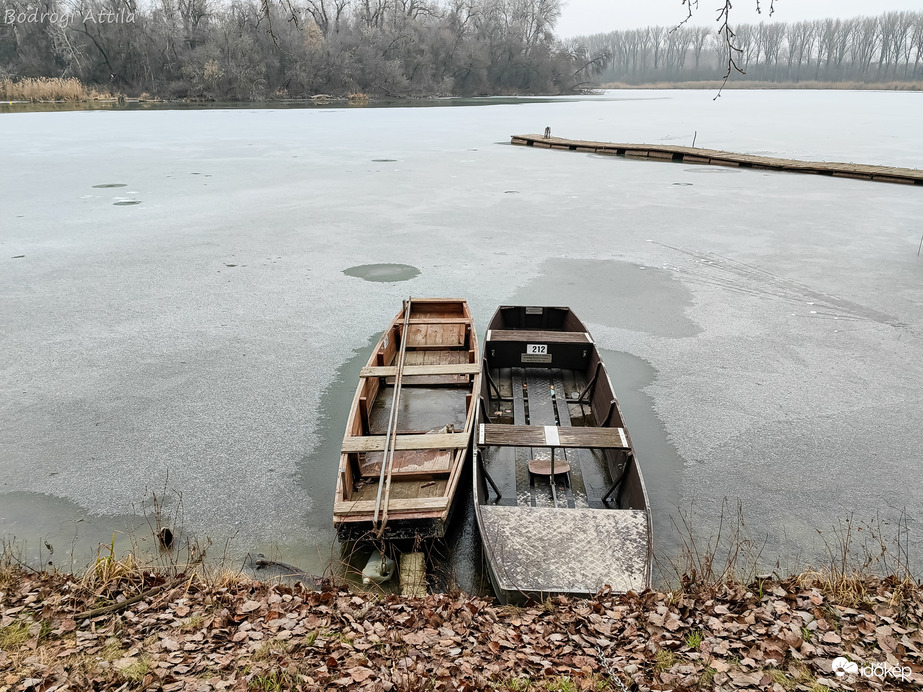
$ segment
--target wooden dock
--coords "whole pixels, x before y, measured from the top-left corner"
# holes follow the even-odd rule
[[[701,148],[680,146],[615,143],[576,140],[532,134],[512,136],[511,143],[517,145],[618,156],[685,163],[795,172],[846,178],[913,185],[923,185],[923,170],[918,169],[838,162],[814,162],[734,153]]]

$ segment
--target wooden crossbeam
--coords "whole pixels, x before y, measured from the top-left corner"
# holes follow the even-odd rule
[[[398,435],[394,437],[393,450],[443,449],[462,449],[468,446],[469,433],[434,433],[436,434],[412,435]],[[375,451],[385,451],[386,437],[379,435],[373,436],[353,436],[344,438],[341,449],[343,453],[355,453]]]
[[[630,449],[623,428],[568,427],[556,426],[525,426],[494,424],[480,424],[478,445],[485,446],[540,447],[609,449]]]
[[[453,375],[476,374],[480,372],[480,364],[474,363],[459,363],[457,364],[413,365],[404,365],[403,372],[404,376],[443,375]],[[361,368],[360,377],[366,378],[377,377],[391,377],[396,376],[398,368],[394,366],[369,366]]]
[[[457,317],[445,318],[425,317],[410,318],[408,322],[410,325],[421,324],[431,325],[448,324],[467,324],[471,322],[470,318],[463,316],[459,316]]]
[[[586,332],[574,332],[535,330],[515,330],[487,330],[487,341],[506,341],[548,343],[593,343],[591,338]]]
[[[437,511],[446,509],[448,502],[448,497],[436,497],[434,498],[390,499],[388,506],[392,512],[401,511]],[[356,514],[369,515],[373,513],[376,508],[376,501],[370,500],[362,500],[360,501],[338,501],[334,503],[334,515],[352,515]]]

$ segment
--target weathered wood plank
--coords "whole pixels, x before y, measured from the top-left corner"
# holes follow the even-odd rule
[[[392,468],[392,474],[397,477],[445,475],[451,472],[454,466],[455,450],[439,450],[427,449],[425,450],[410,450],[396,451]],[[359,465],[360,475],[365,478],[379,478],[384,452],[370,452],[365,454]]]
[[[547,343],[592,343],[591,338],[584,332],[564,332],[537,330],[488,330],[487,340]]]
[[[813,162],[790,159],[742,154],[687,146],[634,144],[574,140],[556,137],[546,138],[541,134],[513,135],[511,143],[542,148],[584,151],[592,149],[598,154],[620,155],[632,158],[671,159],[687,163],[699,163],[723,166],[763,166],[782,171],[808,173],[819,173],[841,177],[895,183],[923,185],[923,169],[839,162]]]
[[[464,363],[454,363],[450,364],[418,365],[405,365],[403,372],[404,376],[456,375],[473,374],[480,372],[480,364]],[[397,366],[367,366],[360,369],[360,377],[366,378],[371,377],[394,377],[397,373]]]
[[[401,591],[401,596],[409,598],[421,598],[426,596],[426,570],[424,556],[422,552],[415,552],[401,554],[399,571]]]
[[[471,321],[469,318],[462,316],[458,316],[454,317],[424,317],[410,318],[409,323],[412,325],[418,324],[423,325],[458,324],[467,324]]]
[[[461,449],[467,447],[469,438],[468,433],[444,433],[440,434],[410,435],[397,435],[393,446],[395,450],[446,449]],[[348,437],[344,438],[341,449],[343,453],[383,451],[385,447],[385,435],[380,435],[360,437]]]
[[[488,446],[545,447],[570,448],[596,448],[629,449],[623,428],[570,427],[501,425],[497,424],[481,424],[478,434],[478,444]],[[549,431],[546,427],[554,429]]]
[[[434,497],[432,498],[398,499],[391,499],[389,503],[389,512],[392,516],[396,513],[404,511],[433,511],[444,510],[448,505],[448,497]],[[338,501],[334,503],[334,515],[371,514],[375,510],[376,502],[372,500],[364,500],[360,501]]]

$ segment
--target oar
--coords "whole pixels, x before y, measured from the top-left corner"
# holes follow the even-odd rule
[[[379,512],[381,508],[383,486],[387,486],[384,495],[384,508],[381,523],[377,530],[379,536],[383,535],[387,521],[394,453],[396,444],[395,436],[397,424],[398,408],[408,336],[409,320],[412,297],[406,302],[403,329],[401,336],[401,343],[388,426],[385,443],[375,509],[373,520],[373,525],[377,525],[379,520]]]

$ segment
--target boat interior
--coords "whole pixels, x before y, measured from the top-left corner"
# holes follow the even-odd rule
[[[458,482],[458,475],[464,460],[473,416],[474,387],[479,377],[477,336],[465,301],[427,299],[411,301],[409,314],[400,313],[378,343],[367,366],[361,370],[361,380],[353,403],[343,446],[334,515],[339,522],[367,522],[386,499],[391,518],[421,518],[443,514]],[[380,488],[387,483],[387,494],[382,501]]]
[[[511,426],[529,426],[552,426],[589,429],[624,429],[622,417],[608,374],[584,325],[569,308],[500,307],[489,325],[484,355],[490,370],[481,385],[482,423]],[[626,508],[646,509],[646,499],[635,464],[629,436],[625,431],[623,439],[594,448],[589,437],[586,447],[567,446],[487,445],[481,459],[482,467],[497,487],[479,498],[480,503],[511,506],[587,507],[599,509]],[[544,353],[527,353],[531,343],[543,346]],[[554,476],[549,472],[554,451]]]
[[[510,506],[589,508],[599,509],[646,508],[643,491],[632,481],[634,458],[626,432],[626,444],[617,448],[593,448],[591,439],[587,439],[587,447],[547,447],[539,442],[534,446],[487,445],[481,460],[485,471],[496,486],[480,498],[481,503]],[[487,383],[483,385],[485,421],[493,425],[583,428],[592,433],[602,427],[616,430],[623,428],[621,414],[615,399],[606,392],[608,383],[598,384],[586,372],[564,368],[511,367],[490,369]],[[554,476],[550,475],[552,452],[554,452]],[[607,379],[603,369],[599,373]]]

